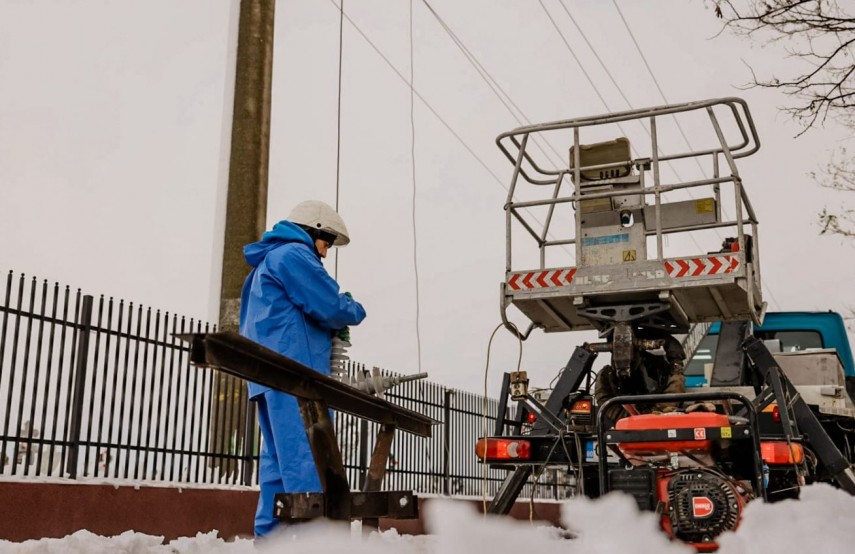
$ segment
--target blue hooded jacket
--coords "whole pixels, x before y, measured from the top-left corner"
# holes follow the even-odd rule
[[[349,325],[359,324],[367,315],[362,305],[340,292],[339,285],[325,270],[308,233],[291,222],[281,221],[262,236],[262,240],[244,247],[245,260],[253,267],[242,288],[240,315],[240,334],[326,375],[330,373],[330,359],[332,339],[335,331]],[[249,398],[254,398],[271,389],[254,383],[249,383]]]

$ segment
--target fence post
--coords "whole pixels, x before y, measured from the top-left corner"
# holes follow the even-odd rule
[[[72,400],[70,429],[68,439],[69,456],[67,462],[67,472],[72,479],[76,479],[77,475],[78,455],[80,437],[86,374],[88,363],[89,342],[91,330],[91,320],[93,301],[93,295],[83,295],[81,316],[78,323],[79,333],[78,338],[74,388]]]
[[[443,423],[444,433],[443,442],[444,440],[443,451],[443,495],[447,496],[450,495],[450,457],[451,435],[451,398],[454,392],[452,389],[446,389],[444,393],[444,419]]]
[[[367,479],[368,467],[368,452],[369,448],[368,439],[368,420],[364,419],[360,419],[359,450],[359,490],[363,490]]]
[[[256,402],[249,399],[247,394],[246,405],[246,423],[243,448],[243,466],[242,470],[243,482],[244,486],[251,486],[254,463],[255,432],[256,422]],[[246,386],[242,384],[239,386]]]

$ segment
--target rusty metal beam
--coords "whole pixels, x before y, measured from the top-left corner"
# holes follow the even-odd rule
[[[210,367],[293,395],[307,401],[323,401],[331,408],[424,437],[431,437],[431,427],[437,422],[428,417],[406,409],[358,390],[277,353],[235,333],[228,332],[184,334],[177,337],[191,343],[190,360],[197,366]]]
[[[381,425],[380,429],[378,433],[372,455],[367,477],[363,490],[366,491],[374,491],[379,490],[385,477],[388,462],[395,431],[395,425]]]
[[[299,407],[321,485],[326,496],[325,513],[326,517],[335,520],[350,520],[350,488],[344,468],[340,449],[337,442],[331,419],[328,405],[322,401],[311,401],[298,398]]]
[[[392,444],[394,437],[395,427],[392,425],[381,425],[375,443],[365,483],[363,488],[364,492],[379,491],[382,485],[385,476]],[[371,528],[375,528],[379,527],[379,520],[375,518],[364,518],[362,522],[364,527]]]

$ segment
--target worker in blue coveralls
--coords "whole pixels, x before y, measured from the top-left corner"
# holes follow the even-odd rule
[[[337,335],[347,340],[349,332],[348,326],[358,324],[367,316],[364,308],[347,293],[340,293],[339,285],[327,272],[321,262],[331,246],[346,246],[350,240],[344,221],[332,207],[320,201],[306,201],[297,205],[285,221],[280,221],[257,242],[244,246],[244,255],[252,269],[243,286],[241,298],[240,331],[242,335],[325,375],[329,375],[332,338]],[[274,495],[285,492],[323,492],[296,400],[293,396],[250,382],[249,397],[257,402],[258,417],[263,439],[259,465],[260,496],[255,519],[255,536],[260,537],[271,532],[279,522],[274,517]]]

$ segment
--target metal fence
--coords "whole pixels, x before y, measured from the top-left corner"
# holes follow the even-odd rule
[[[0,476],[51,476],[68,478],[89,477],[186,483],[255,485],[259,438],[253,403],[248,401],[244,382],[219,372],[190,366],[186,344],[175,336],[182,333],[214,331],[213,325],[121,300],[91,296],[9,271],[6,281],[0,317]],[[474,455],[474,443],[482,433],[486,405],[487,429],[494,429],[497,401],[428,382],[406,382],[387,393],[387,399],[440,422],[429,439],[398,432],[390,455],[385,488],[449,495],[492,496],[506,473],[500,470],[485,471]],[[379,426],[346,414],[335,414],[335,425],[350,483],[361,488]],[[563,497],[566,490],[552,482],[527,486],[524,496]],[[364,365],[351,363],[348,372],[365,372]]]

